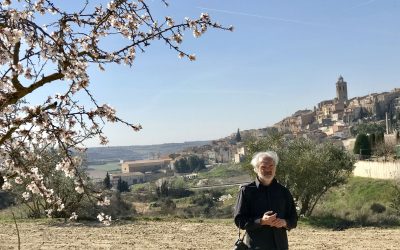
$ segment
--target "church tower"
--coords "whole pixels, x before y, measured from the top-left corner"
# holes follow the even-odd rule
[[[341,75],[336,83],[336,97],[339,102],[344,102],[348,100],[347,89],[347,81],[346,83]]]

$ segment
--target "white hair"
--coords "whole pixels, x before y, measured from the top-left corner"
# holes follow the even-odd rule
[[[264,152],[259,152],[254,155],[251,161],[251,164],[254,168],[254,170],[257,170],[259,165],[264,158],[269,158],[273,160],[275,166],[277,166],[278,162],[279,162],[279,158],[276,152],[272,151],[266,151]]]

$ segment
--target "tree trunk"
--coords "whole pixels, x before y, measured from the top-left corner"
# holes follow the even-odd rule
[[[307,197],[301,201],[301,206],[300,215],[307,215],[307,211],[309,210],[309,198]]]

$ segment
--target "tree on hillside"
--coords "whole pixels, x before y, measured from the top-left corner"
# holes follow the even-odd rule
[[[237,142],[241,142],[242,139],[238,128],[235,138],[236,143]]]
[[[209,28],[231,30],[211,21],[209,14],[203,13],[196,19],[187,18],[180,24],[168,16],[159,18],[152,13],[146,1],[117,0],[111,1],[106,5],[90,3],[86,0],[81,4],[68,5],[68,9],[62,9],[57,2],[50,0],[27,1],[4,0],[0,5],[0,152],[2,162],[1,172],[4,182],[2,189],[11,189],[20,184],[14,180],[18,177],[24,180],[26,175],[36,176],[27,193],[37,192],[42,194],[46,201],[55,204],[60,200],[46,185],[46,181],[40,178],[42,171],[41,166],[34,163],[40,160],[36,152],[51,148],[56,148],[64,151],[63,158],[56,164],[56,169],[63,172],[74,180],[76,192],[88,195],[84,180],[77,169],[81,162],[78,152],[86,151],[82,144],[86,139],[98,137],[101,144],[107,144],[108,140],[103,131],[104,122],[119,122],[131,127],[135,131],[141,130],[141,126],[125,121],[116,115],[116,111],[110,105],[98,103],[89,88],[91,83],[88,68],[103,70],[110,64],[125,64],[132,67],[137,52],[142,52],[153,40],[160,40],[180,56],[194,61],[196,57],[181,50],[184,31],[191,31],[195,37],[199,37]],[[40,104],[32,106],[23,99],[45,86],[56,85],[64,87],[57,94],[51,95]],[[90,101],[90,105],[84,105],[79,101],[85,96]],[[106,45],[109,40],[116,41],[110,46]]]
[[[307,216],[311,215],[314,208],[322,196],[331,188],[345,183],[353,171],[354,158],[341,148],[329,143],[318,144],[315,142],[302,138],[298,138],[291,140],[285,140],[282,134],[272,134],[265,138],[253,140],[248,142],[249,156],[261,151],[272,150],[276,151],[280,159],[276,174],[277,180],[284,185],[289,188],[300,209],[299,213]],[[251,158],[249,157],[245,166],[252,175],[255,175],[253,168],[249,163]]]
[[[376,123],[361,123],[350,128],[350,131],[353,136],[357,136],[359,134],[367,134],[384,133],[385,131],[385,126],[384,124]]]
[[[355,154],[359,154],[361,156],[365,156],[369,157],[371,154],[371,147],[370,142],[367,135],[362,133],[357,135],[353,150],[354,155]]]
[[[156,193],[158,197],[167,197],[169,194],[169,182],[165,179],[160,179],[156,181]]]
[[[374,134],[375,140],[375,144],[379,144],[384,142],[384,132],[377,132]]]
[[[374,132],[372,135],[371,133],[368,137],[369,143],[371,147],[371,150],[374,151],[376,146],[376,138]]]
[[[0,171],[0,187],[2,187],[4,183],[4,180],[2,175]]]
[[[104,188],[107,189],[111,189],[112,186],[109,173],[107,171],[106,176],[103,181]]]
[[[201,158],[196,155],[192,155],[188,157],[183,157],[180,159],[175,161],[174,166],[176,172],[181,173],[189,173],[199,171],[203,169],[205,169],[205,163],[204,159]]]
[[[122,180],[121,177],[120,177],[117,183],[117,189],[120,193],[125,192],[129,192],[129,186],[127,182]]]

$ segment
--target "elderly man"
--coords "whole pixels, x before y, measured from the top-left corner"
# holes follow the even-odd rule
[[[276,153],[272,151],[267,151],[255,154],[251,162],[255,172],[257,173],[257,177],[255,181],[240,188],[234,214],[234,220],[237,227],[246,230],[245,244],[251,249],[279,250],[288,248],[287,230],[297,227],[297,216],[296,209],[292,195],[287,188],[278,183],[275,177],[276,169],[279,159]]]

